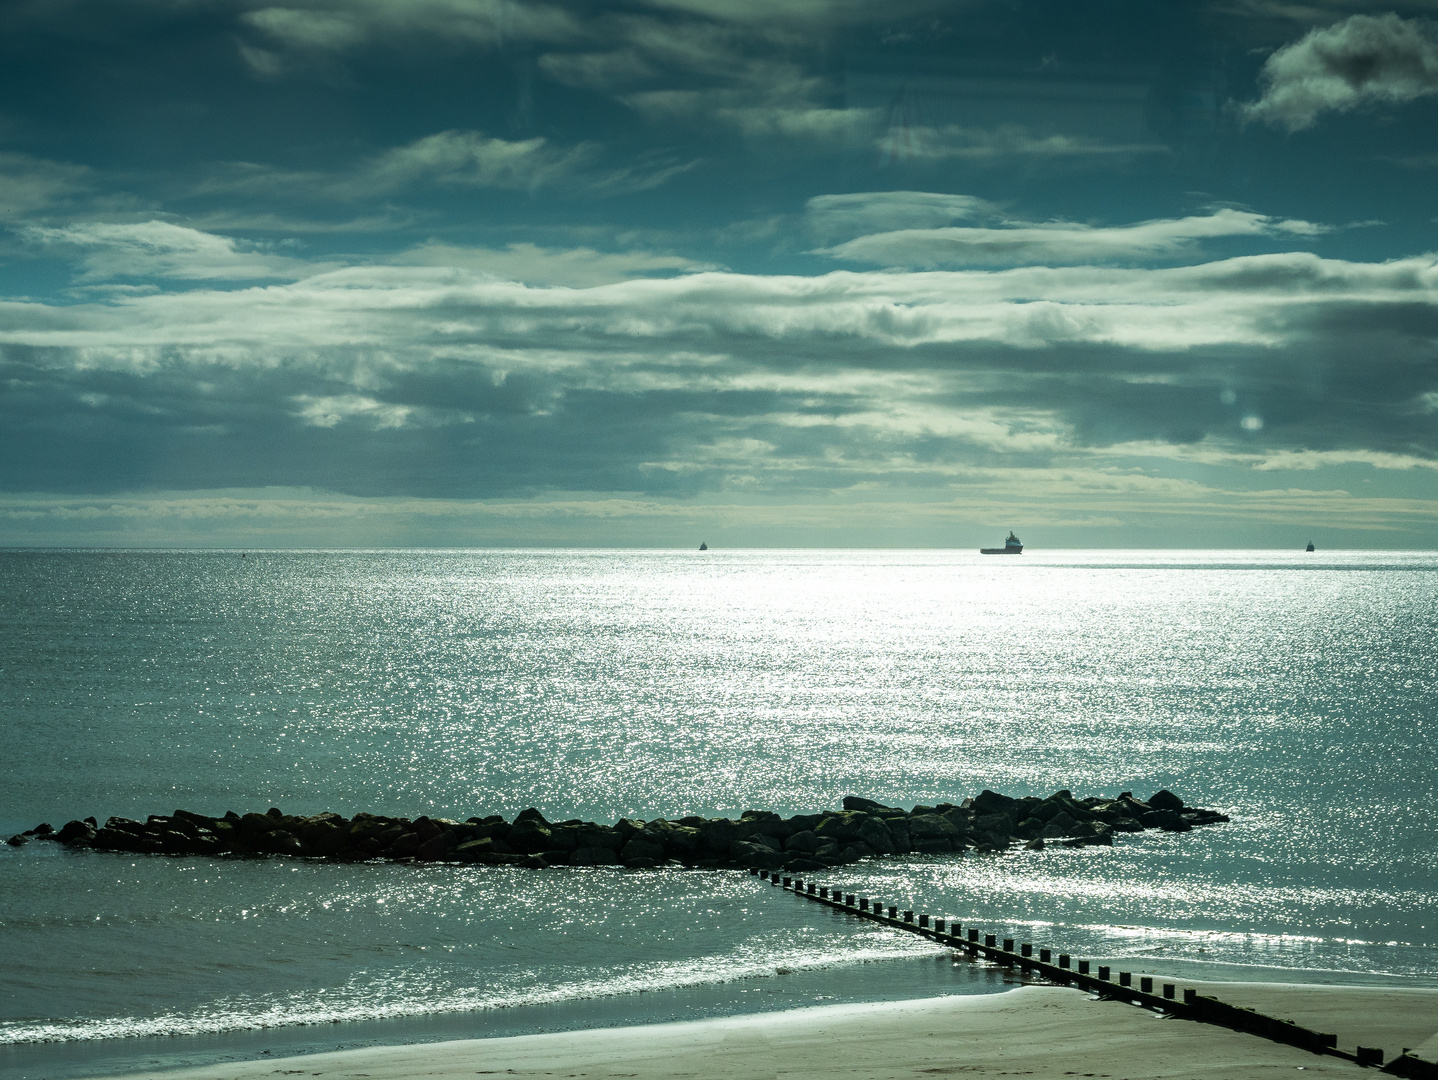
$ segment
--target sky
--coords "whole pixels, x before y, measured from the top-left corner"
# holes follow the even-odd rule
[[[0,7],[0,545],[834,547],[976,548],[1015,530],[1030,548],[1435,548],[1438,524],[1438,0],[1396,6],[1351,0],[885,0],[10,0]]]

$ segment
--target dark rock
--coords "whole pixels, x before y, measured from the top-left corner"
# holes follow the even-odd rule
[[[36,838],[49,838],[55,831],[49,823],[42,823],[27,832]]]
[[[701,849],[716,853],[725,853],[734,842],[740,838],[735,823],[727,819],[711,819],[696,827],[699,835]]]
[[[632,857],[624,859],[624,866],[629,869],[652,869],[660,864],[654,859],[647,857]]]
[[[1044,822],[1035,817],[1031,817],[1022,821],[1015,827],[1014,835],[1020,839],[1029,840],[1040,838],[1045,826]]]
[[[539,857],[544,861],[546,865],[570,865],[572,856],[572,851],[567,849],[556,849],[551,851],[547,851],[539,853]]]
[[[842,806],[845,811],[853,811],[868,812],[894,809],[872,800],[855,796],[845,796],[842,801]]]
[[[805,854],[812,854],[817,851],[822,841],[811,829],[800,832],[796,832],[783,842],[783,849],[788,852],[795,852]]]
[[[606,848],[612,853],[622,847],[623,841],[619,833],[613,828],[605,825],[587,824],[574,829],[574,836],[576,843],[576,851],[583,848]]]
[[[665,846],[670,855],[685,860],[691,860],[697,856],[700,848],[699,832],[697,828],[675,824],[669,831],[665,839]]]
[[[500,855],[509,855],[513,852],[496,850],[500,845],[491,837],[483,837],[465,842],[458,845],[453,854],[460,862],[498,863]]]
[[[1143,815],[1140,821],[1145,828],[1157,828],[1167,831],[1183,832],[1190,830],[1192,826],[1179,814],[1175,810],[1151,810]]]
[[[1060,811],[1046,823],[1040,835],[1045,839],[1053,839],[1074,836],[1079,823],[1065,811]]]
[[[757,868],[763,870],[775,870],[782,869],[784,857],[781,853],[766,846],[740,840],[731,847],[730,855],[734,865]]]
[[[570,858],[570,864],[576,866],[614,865],[618,862],[614,849],[607,846],[587,846],[578,848],[573,852]]]
[[[1045,849],[1045,841],[1041,836],[1028,841],[1025,845],[1025,850],[1037,851],[1041,851]]]
[[[955,850],[952,840],[940,837],[913,841],[913,850],[923,854],[950,854]]]
[[[615,823],[614,830],[620,837],[620,848],[645,826],[645,822],[641,820],[623,818]]]
[[[1148,805],[1154,810],[1169,810],[1177,812],[1184,809],[1184,805],[1181,799],[1166,789],[1161,789],[1149,798]]]
[[[640,833],[631,838],[620,851],[620,856],[628,866],[634,859],[647,859],[656,865],[665,859],[665,850],[663,844],[659,842],[650,834]]]
[[[506,842],[515,852],[526,854],[535,854],[555,847],[550,829],[533,818],[517,820],[509,833]]]
[[[862,820],[858,827],[856,840],[866,844],[878,854],[889,854],[900,850],[900,843],[894,832],[882,817],[870,816]]]
[[[517,826],[523,823],[532,822],[542,827],[548,827],[549,823],[538,809],[531,807],[519,813],[514,820],[514,824]]]
[[[422,861],[441,861],[449,858],[458,845],[458,837],[447,831],[443,831],[420,843],[415,852],[415,857]]]
[[[263,835],[256,847],[260,850],[270,854],[287,855],[298,855],[303,853],[302,844],[298,837],[281,830],[273,830]]]
[[[6,840],[7,845],[14,847],[18,847],[28,843],[30,838],[22,833],[13,835]]]
[[[1181,816],[1192,825],[1204,825],[1230,822],[1230,816],[1217,811],[1194,808],[1189,808],[1182,812]]]
[[[827,869],[827,864],[800,856],[788,859],[784,864],[783,869],[794,872],[812,872]]]
[[[579,835],[582,826],[567,824],[560,825],[551,825],[550,830],[554,851],[572,852],[580,846]],[[554,862],[549,860],[546,854],[546,861]]]
[[[974,798],[970,807],[973,811],[976,817],[993,814],[1009,814],[1010,810],[1019,801],[1010,797],[986,789]]]
[[[912,814],[908,820],[908,830],[910,842],[916,850],[926,850],[922,845],[926,842],[940,839],[949,842],[963,835],[952,822],[937,812],[922,814]]]
[[[85,821],[73,820],[64,825],[57,834],[57,838],[60,843],[73,846],[87,846],[92,842],[96,834],[97,830]]]
[[[403,832],[382,853],[386,859],[400,859],[417,857],[417,853],[423,842],[417,832]]]

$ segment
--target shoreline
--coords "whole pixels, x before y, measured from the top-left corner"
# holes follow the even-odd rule
[[[127,1040],[103,1040],[113,1045],[57,1044],[3,1047],[0,1075],[10,1080],[121,1077],[137,1080],[269,1080],[286,1073],[339,1080],[362,1076],[398,1080],[420,1074],[440,1080],[468,1080],[478,1073],[584,1076],[630,1075],[641,1080],[691,1073],[726,1080],[776,1073],[753,1070],[758,1048],[790,1043],[794,1053],[816,1045],[827,1048],[823,1067],[807,1057],[780,1071],[839,1078],[946,1073],[1123,1076],[1257,1077],[1285,1067],[1340,1074],[1360,1066],[1216,1026],[1157,1015],[1122,1001],[1097,999],[1080,990],[1028,982],[985,965],[957,965],[989,986],[933,996],[875,999],[870,984],[848,1002],[812,1004],[793,992],[762,1006],[690,1018],[704,1007],[680,994],[657,1009],[638,1007],[633,994],[587,1002],[580,1026],[573,1009],[535,1009],[529,1024],[567,1026],[515,1034],[514,1017],[492,1016],[488,1024],[468,1023],[459,1038],[453,1023],[381,1024],[373,1040],[302,1028],[256,1031],[249,1052],[216,1038],[217,1053],[186,1053],[169,1040],[148,1040],[148,1049]],[[1411,1047],[1428,1059],[1438,1059],[1438,988],[1301,982],[1184,980],[1185,985],[1234,1005],[1338,1034],[1338,1048],[1380,1047],[1387,1062]],[[672,1063],[674,1054],[693,1057],[693,1070]],[[775,987],[748,987],[738,992],[764,992]],[[913,1063],[908,1072],[888,1061]],[[170,1054],[150,1053],[167,1043]],[[919,1069],[920,1057],[937,1063]]]
[[[1361,1066],[1214,1026],[1164,1017],[1117,1000],[1100,1000],[1072,988],[1026,984],[1004,993],[825,1005],[675,1022],[356,1049],[128,1074],[135,1080],[267,1080],[290,1073],[328,1080],[407,1080],[420,1074],[435,1080],[470,1080],[474,1075],[596,1077],[623,1076],[646,1080],[689,1075],[731,1080],[782,1075],[846,1078],[959,1074],[981,1076],[1022,1073],[1030,1076],[1209,1077],[1239,1080],[1271,1076],[1276,1069],[1301,1069],[1321,1075],[1357,1075]],[[1438,989],[1239,982],[1191,982],[1203,994],[1338,1034],[1340,1047],[1381,1046],[1388,1061],[1407,1048],[1438,1049]]]

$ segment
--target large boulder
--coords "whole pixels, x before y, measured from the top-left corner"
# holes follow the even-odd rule
[[[732,845],[730,854],[732,861],[739,866],[756,868],[762,870],[778,870],[783,868],[785,857],[783,853],[763,845],[741,840]]]
[[[1010,816],[1012,808],[1017,804],[1018,800],[986,789],[973,799],[970,808],[976,816],[982,816],[1001,813]]]
[[[72,846],[86,846],[92,842],[96,834],[97,830],[86,822],[78,820],[73,820],[66,823],[59,831],[56,838],[60,843]]]
[[[787,852],[810,854],[816,852],[823,841],[811,830],[807,830],[793,834],[783,842],[783,849]]]
[[[860,839],[862,825],[870,818],[865,812],[845,811],[824,817],[812,831],[822,840],[831,840],[841,844],[855,841]]]
[[[943,840],[951,844],[953,840],[962,836],[960,830],[948,819],[935,812],[933,813],[911,815],[908,820],[908,831],[911,844],[918,850],[927,850],[920,845],[928,841]]]
[[[892,828],[883,818],[876,816],[868,816],[860,823],[854,840],[864,843],[879,854],[889,854],[900,850],[900,845]]]
[[[1192,827],[1188,821],[1176,811],[1169,809],[1162,810],[1152,810],[1142,816],[1141,823],[1145,828],[1157,828],[1167,831],[1181,832],[1189,831]]]
[[[587,823],[576,828],[574,832],[576,851],[586,848],[606,848],[612,853],[618,850],[623,844],[623,839],[618,831],[609,826],[591,823]]]
[[[726,853],[732,844],[740,838],[736,824],[728,819],[716,818],[704,822],[696,827],[699,837],[701,849],[718,854]]]
[[[517,818],[505,841],[514,852],[525,854],[537,854],[555,847],[550,828],[533,818],[523,819],[521,814],[521,818]]]
[[[1149,798],[1148,803],[1153,810],[1169,810],[1177,812],[1184,809],[1183,800],[1166,789],[1161,789]]]
[[[1040,834],[1043,839],[1054,839],[1072,836],[1076,834],[1078,823],[1074,818],[1065,811],[1061,811],[1050,817]]]
[[[857,796],[845,796],[842,801],[843,810],[849,811],[870,812],[895,809],[875,801]]]
[[[642,859],[652,860],[655,865],[664,861],[666,855],[664,845],[651,835],[641,832],[630,839],[623,847],[620,852],[620,857],[628,866],[633,860]]]

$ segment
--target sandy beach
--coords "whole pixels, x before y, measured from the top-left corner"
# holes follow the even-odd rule
[[[1213,1026],[1166,1018],[1120,1002],[1096,1000],[1074,989],[1027,985],[1001,995],[956,996],[874,1004],[829,1006],[690,1022],[354,1050],[289,1058],[274,1058],[152,1074],[172,1080],[262,1080],[290,1076],[337,1080],[466,1080],[478,1076],[642,1079],[685,1077],[743,1080],[773,1077],[813,1077],[817,1080],[880,1080],[945,1076],[998,1076],[1128,1078],[1268,1078],[1301,1069],[1315,1075],[1358,1075],[1361,1067]],[[1438,1039],[1438,990],[1253,983],[1185,983],[1230,1002],[1338,1034],[1340,1048],[1381,1045],[1387,1058]]]

